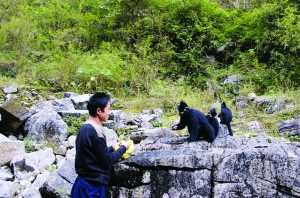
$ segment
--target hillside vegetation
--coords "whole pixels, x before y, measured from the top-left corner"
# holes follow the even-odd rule
[[[293,1],[281,0],[249,1],[252,5],[245,9],[226,8],[214,1],[200,0],[69,0],[62,1],[57,0],[5,0],[0,2],[0,56],[1,72],[3,76],[22,79],[27,85],[49,87],[53,91],[67,90],[88,91],[99,89],[106,89],[116,93],[122,92],[127,94],[148,93],[154,81],[158,79],[181,80],[195,88],[207,89],[207,80],[211,79],[218,82],[231,73],[239,73],[245,75],[247,83],[256,91],[262,93],[275,89],[296,88],[300,86],[300,55],[300,36],[299,1]],[[223,6],[227,2],[222,0]]]
[[[54,0],[1,0],[0,5],[0,86],[14,82],[26,89],[33,89],[45,95],[57,94],[59,96],[64,91],[74,91],[80,93],[89,93],[101,90],[109,91],[121,99],[122,103],[120,107],[129,111],[139,111],[145,108],[162,107],[167,114],[165,122],[168,126],[175,118],[175,105],[180,99],[184,99],[191,105],[204,111],[220,97],[229,103],[239,95],[246,95],[253,92],[259,95],[268,95],[272,97],[285,97],[295,103],[294,110],[270,116],[252,107],[243,112],[244,119],[236,113],[238,122],[246,122],[256,119],[261,120],[266,128],[273,134],[278,121],[299,116],[300,56],[300,25],[299,0],[250,0],[246,1],[230,0],[215,1],[211,0]],[[224,78],[236,73],[243,77],[243,82],[237,86],[223,85]]]

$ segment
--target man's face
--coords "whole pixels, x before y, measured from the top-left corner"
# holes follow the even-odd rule
[[[107,105],[102,112],[100,108],[97,109],[97,114],[101,122],[103,122],[107,121],[111,112],[111,102],[109,101]]]

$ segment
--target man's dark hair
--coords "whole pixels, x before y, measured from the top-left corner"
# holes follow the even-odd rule
[[[107,105],[111,98],[110,95],[104,92],[98,92],[91,96],[88,102],[87,108],[89,112],[89,115],[94,117],[95,115],[96,117],[97,108],[100,108],[102,112]]]

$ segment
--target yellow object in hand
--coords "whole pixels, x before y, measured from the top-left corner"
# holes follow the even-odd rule
[[[130,141],[127,141],[127,148],[126,152],[122,155],[122,159],[126,159],[125,160],[129,158],[129,157],[134,151],[134,144],[132,140],[128,140]]]
[[[120,146],[120,143],[118,143],[114,145],[113,148],[114,151],[118,150]]]

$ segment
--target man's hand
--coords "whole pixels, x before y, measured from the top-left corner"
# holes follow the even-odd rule
[[[126,159],[125,160],[129,158],[130,156],[134,151],[134,144],[132,140],[129,140],[125,142],[124,143],[123,145],[125,146],[124,144],[126,144],[126,149],[127,148],[125,153],[123,154],[122,159]]]
[[[127,150],[129,142],[129,141],[122,140],[120,143],[120,145],[122,145],[126,147]]]

